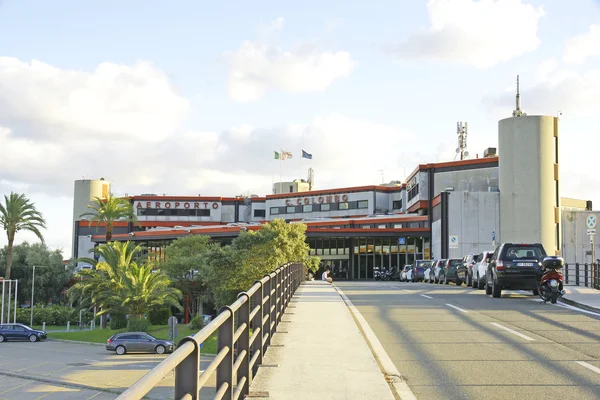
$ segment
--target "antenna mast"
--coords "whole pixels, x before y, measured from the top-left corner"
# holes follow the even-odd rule
[[[526,116],[527,114],[522,112],[521,108],[520,107],[520,92],[519,79],[519,75],[517,75],[517,80],[516,85],[517,83],[516,100],[516,108],[513,112],[513,117],[515,117]]]
[[[460,153],[460,160],[464,160],[464,159],[469,157],[469,153],[467,150],[467,137],[468,133],[467,126],[467,122],[461,122],[457,122],[458,146],[456,150],[457,157]],[[455,158],[456,160],[456,155]]]

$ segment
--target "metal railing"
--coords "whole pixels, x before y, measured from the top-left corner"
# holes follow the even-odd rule
[[[563,277],[565,285],[592,287],[600,290],[600,263],[589,264],[587,263],[579,264],[581,263],[566,263],[563,272]]]
[[[174,352],[117,398],[119,400],[137,400],[142,398],[152,390],[166,375],[175,370],[175,381],[174,388],[176,400],[195,400],[200,398],[200,390],[216,371],[216,393],[213,399],[238,400],[248,394],[250,385],[260,365],[283,314],[293,294],[307,274],[304,265],[299,263],[288,263],[255,283],[248,291],[240,293],[237,300],[229,306],[222,307],[217,317],[195,335],[183,338]],[[201,374],[200,372],[200,344],[207,340],[215,332],[217,332],[217,355]]]

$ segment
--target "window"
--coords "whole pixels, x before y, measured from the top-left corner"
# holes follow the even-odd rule
[[[279,207],[271,207],[270,209],[270,213],[271,215],[275,215],[280,213],[279,211]]]
[[[378,229],[385,229],[387,226],[384,224],[380,225],[378,225]]]
[[[294,206],[289,206],[286,208],[286,212],[289,213],[295,213],[296,211],[296,207]]]
[[[292,193],[294,192],[293,187],[293,185],[290,185],[289,188],[289,192]]]
[[[392,208],[397,210],[402,209],[402,200],[397,200],[399,201],[393,201],[393,206]]]
[[[357,208],[360,209],[368,208],[368,200],[364,200],[362,201],[358,201],[358,203]]]
[[[312,212],[313,210],[313,206],[310,204],[306,205],[303,205],[303,212],[307,213],[308,212]]]
[[[331,209],[330,204],[321,204],[321,211],[330,211]]]
[[[255,209],[254,212],[254,217],[266,217],[266,210],[262,209]]]
[[[408,201],[412,200],[413,198],[419,194],[419,184],[417,183],[409,190],[408,195]]]
[[[349,208],[348,203],[338,203],[338,209],[341,210],[347,210]]]
[[[403,228],[403,224],[394,224],[394,228],[397,229],[401,229]]]

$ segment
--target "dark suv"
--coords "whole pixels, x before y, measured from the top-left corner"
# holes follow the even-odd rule
[[[541,274],[541,262],[547,254],[542,244],[538,243],[532,244],[526,244],[502,243],[495,251],[488,265],[488,269],[486,275],[486,294],[491,295],[495,298],[500,298],[502,289],[517,290],[532,290],[534,294],[537,294],[537,287]]]

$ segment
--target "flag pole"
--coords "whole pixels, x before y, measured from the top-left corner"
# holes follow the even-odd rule
[[[280,156],[279,161],[280,177],[279,181],[280,187],[281,189],[282,173],[282,160],[283,150],[280,150]]]
[[[275,169],[274,162],[272,162],[272,183],[271,190],[273,195],[275,191],[274,188],[274,183],[275,173]]]

